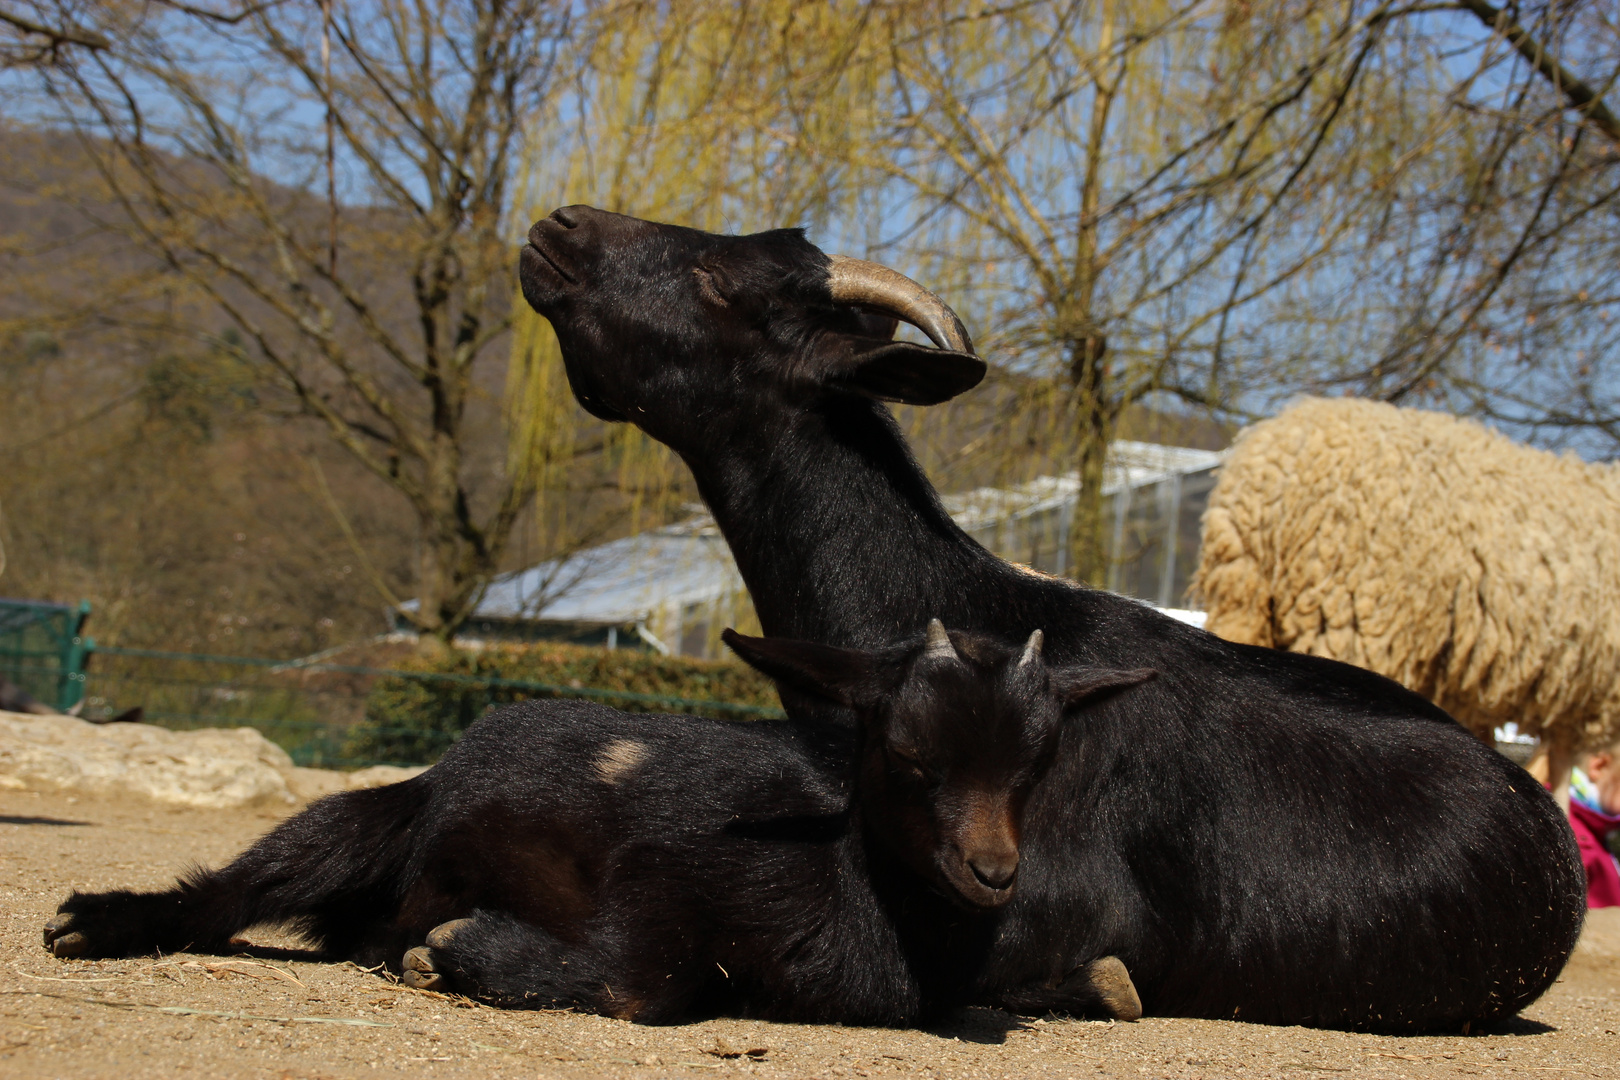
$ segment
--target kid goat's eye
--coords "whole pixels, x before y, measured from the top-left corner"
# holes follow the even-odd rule
[[[900,771],[916,778],[925,779],[929,776],[929,772],[915,754],[908,750],[890,746],[887,750],[887,754],[892,765]]]

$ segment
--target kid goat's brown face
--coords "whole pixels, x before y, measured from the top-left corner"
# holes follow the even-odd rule
[[[1021,827],[1026,801],[1054,758],[1066,716],[1084,704],[1151,678],[1154,671],[1048,667],[1041,654],[1042,634],[1037,629],[1020,649],[975,634],[949,633],[934,619],[921,643],[875,653],[767,639],[744,638],[728,631],[727,640],[743,658],[772,677],[856,709],[861,728],[856,803],[865,828],[875,842],[958,902],[977,908],[994,908],[1010,900],[1016,888]]]

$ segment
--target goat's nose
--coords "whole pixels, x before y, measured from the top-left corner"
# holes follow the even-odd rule
[[[576,206],[556,208],[550,215],[551,219],[569,229],[576,228],[580,223],[581,214],[579,212],[581,208]]]
[[[968,860],[969,865],[977,879],[988,888],[999,891],[1008,887],[1013,881],[1018,865],[1018,856],[1016,852],[1003,852],[1001,853],[984,853],[971,856]]]

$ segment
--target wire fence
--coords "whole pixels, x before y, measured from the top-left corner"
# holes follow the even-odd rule
[[[23,693],[64,711],[78,704],[84,692],[83,663],[94,643],[82,636],[83,625],[90,612],[90,605],[83,601],[76,607],[45,602],[9,599],[0,599],[0,674],[11,673],[7,676]]]
[[[101,721],[139,706],[143,721],[179,731],[208,727],[253,727],[289,752],[296,765],[347,769],[379,764],[408,765],[431,763],[458,738],[465,726],[495,706],[528,699],[584,699],[636,712],[663,712],[740,719],[780,718],[782,710],[753,704],[686,698],[486,676],[395,669],[97,646],[84,677],[84,717]],[[38,679],[46,669],[25,659],[0,657],[0,672],[19,684]]]

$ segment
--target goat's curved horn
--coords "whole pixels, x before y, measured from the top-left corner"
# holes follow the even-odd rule
[[[923,656],[931,658],[957,660],[958,656],[941,621],[936,618],[929,621],[927,629],[926,646]]]
[[[1040,629],[1036,629],[1031,635],[1027,642],[1018,664],[1019,667],[1023,667],[1036,661],[1040,658],[1044,642],[1044,632]]]
[[[880,264],[839,255],[831,255],[828,284],[834,301],[866,306],[893,316],[920,329],[940,348],[973,354],[974,348],[965,327],[951,308],[940,298],[909,278]]]

